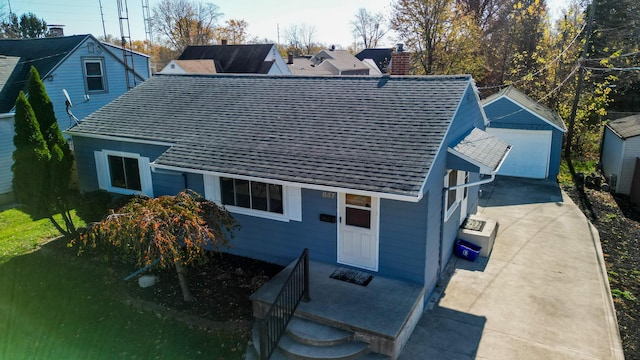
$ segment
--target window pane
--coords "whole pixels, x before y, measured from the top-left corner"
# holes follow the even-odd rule
[[[222,177],[220,178],[221,198],[222,204],[227,205],[235,205],[234,196],[234,180],[230,178],[226,178]]]
[[[99,62],[86,62],[85,64],[86,70],[86,74],[89,76],[102,76],[101,65]]]
[[[138,163],[138,159],[132,158],[123,158],[124,162],[125,173],[127,186],[128,189],[136,190],[141,191],[141,185],[139,168]]]
[[[346,194],[346,204],[359,206],[364,207],[371,207],[371,197],[369,196],[358,195],[350,194]]]
[[[102,77],[87,77],[87,87],[89,91],[93,91],[104,90],[102,79]]]
[[[260,182],[251,182],[251,189],[252,207],[253,209],[267,211],[267,184]]]
[[[269,211],[271,212],[283,214],[282,188],[281,185],[268,184],[269,192]]]
[[[111,178],[111,186],[116,187],[122,188],[126,188],[126,184],[125,173],[123,163],[123,158],[118,156],[113,156],[109,155],[108,157],[110,180]]]
[[[250,208],[250,201],[249,184],[249,180],[243,180],[235,179],[235,198],[236,202],[235,205],[241,207]]]
[[[346,225],[355,226],[365,228],[370,228],[371,221],[370,220],[371,214],[370,210],[359,209],[355,208],[346,207]]]
[[[456,190],[450,190],[448,191],[447,202],[447,209],[451,208],[451,206],[455,203],[456,199]],[[451,171],[450,173],[449,171],[449,176],[448,183],[449,187],[452,187],[457,185],[457,171]]]

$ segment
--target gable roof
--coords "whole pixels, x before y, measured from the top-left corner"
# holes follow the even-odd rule
[[[567,130],[566,126],[562,118],[554,111],[543,105],[510,85],[497,93],[493,94],[482,101],[483,107],[485,107],[494,102],[502,98],[507,98],[535,115],[544,121],[564,132]]]
[[[371,48],[369,49],[365,49],[354,56],[363,62],[366,59],[372,59],[381,72],[386,73],[392,56],[393,48]]]
[[[76,35],[72,36],[30,39],[4,39],[0,40],[0,55],[16,57],[21,59],[16,63],[10,76],[0,91],[0,113],[5,113],[10,111],[13,107],[19,91],[24,89],[28,79],[30,67],[34,65],[43,79],[82,42],[92,35]]]
[[[311,63],[321,67],[325,63],[329,63],[340,71],[366,71],[370,68],[361,62],[361,61],[346,50],[330,50],[324,49],[310,59]]]
[[[371,77],[240,76],[226,75],[207,76],[157,76],[145,82],[89,116],[81,123],[68,131],[71,135],[139,142],[172,143],[171,147],[154,161],[153,166],[157,168],[268,180],[278,183],[304,185],[325,189],[345,189],[363,192],[390,195],[415,202],[422,197],[422,187],[466,90],[472,85],[471,76]]]
[[[634,115],[608,122],[606,125],[609,128],[619,137],[624,140],[625,139],[633,137],[640,135],[640,114]]]
[[[201,60],[173,60],[168,63],[158,74],[171,73],[173,67],[177,66],[181,69],[187,74],[216,74],[216,68],[214,60],[208,59]]]
[[[272,61],[265,61],[274,44],[246,44],[244,45],[218,45],[196,46],[188,46],[178,58],[177,60],[190,60],[211,59],[216,61],[216,73],[235,73],[244,74],[248,73],[263,74],[267,74],[271,67]]]

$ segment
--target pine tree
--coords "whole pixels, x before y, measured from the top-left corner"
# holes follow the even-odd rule
[[[22,90],[16,100],[14,148],[13,157],[14,163],[12,167],[13,175],[13,189],[17,201],[23,204],[34,217],[46,216],[46,189],[47,179],[44,175],[49,161],[51,157],[33,110]]]
[[[71,218],[69,206],[69,186],[73,162],[73,158],[68,143],[62,135],[57,121],[52,103],[47,93],[44,85],[36,68],[32,66],[30,70],[30,76],[28,85],[29,101],[35,115],[36,120],[50,154],[50,158],[43,176],[48,181],[45,202],[52,222],[63,235],[74,235],[76,230]],[[60,213],[65,224],[64,228],[53,219],[52,215]]]

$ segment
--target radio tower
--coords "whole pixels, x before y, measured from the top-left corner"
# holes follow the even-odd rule
[[[152,28],[151,19],[148,0],[142,0],[142,9],[143,19],[145,30],[145,36],[148,46],[148,50],[150,57],[150,66],[153,72],[155,72],[155,68],[156,64],[154,62],[154,53],[153,55],[154,50],[153,45]]]
[[[130,28],[128,16],[127,0],[118,0],[117,3],[118,7],[121,41],[121,45],[123,52],[123,61],[125,69],[125,75],[127,90],[129,90],[136,86],[136,78],[134,68],[134,61],[130,33]]]

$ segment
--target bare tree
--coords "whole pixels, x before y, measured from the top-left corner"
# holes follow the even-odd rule
[[[155,31],[168,42],[169,47],[180,52],[190,45],[206,45],[212,43],[215,39],[215,31],[218,19],[222,14],[217,6],[213,4],[196,1],[186,0],[161,0],[153,9],[153,26]]]
[[[379,41],[384,37],[388,30],[384,23],[386,22],[383,13],[370,13],[364,8],[360,8],[356,14],[355,19],[351,22],[353,35],[357,38],[361,39],[364,46],[364,48],[373,48],[377,47]]]
[[[222,26],[216,29],[216,37],[219,41],[226,40],[231,44],[242,44],[246,43],[248,23],[244,20],[240,19],[230,19],[225,22],[225,26]]]
[[[285,36],[287,43],[288,41],[289,48],[294,48],[303,51],[307,54],[311,54],[316,45],[316,30],[315,26],[311,26],[306,24],[300,24],[298,25],[292,25],[288,27],[285,31]]]

